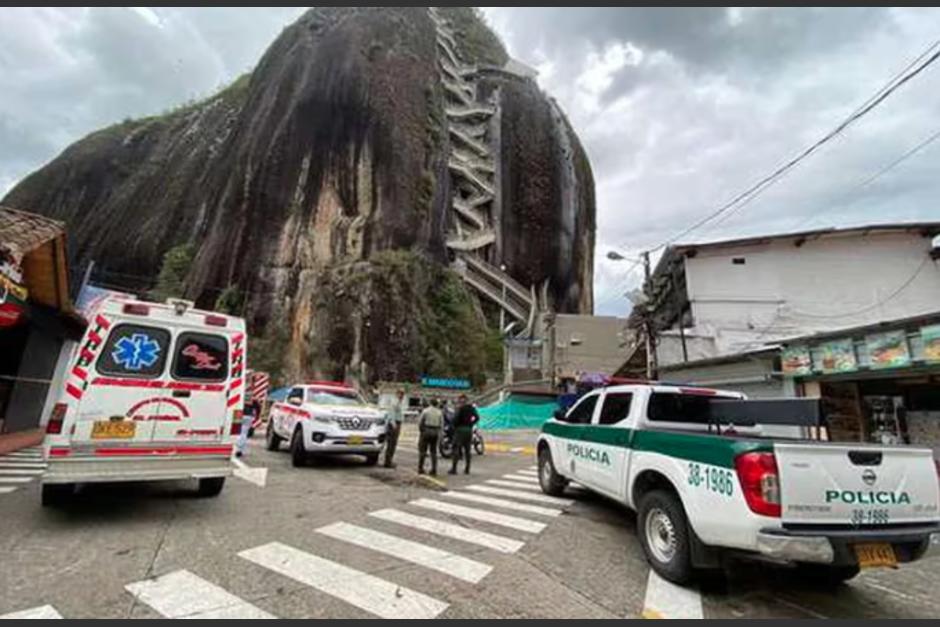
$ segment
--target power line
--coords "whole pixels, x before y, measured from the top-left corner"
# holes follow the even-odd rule
[[[940,57],[940,51],[931,52],[940,45],[940,40],[937,40],[903,70],[891,80],[837,126],[800,153],[714,211],[694,223],[679,233],[650,249],[649,252],[654,252],[685,236],[729,211],[738,205],[742,206],[771,186],[801,162],[810,156],[822,146],[840,135],[851,125],[879,105],[899,88],[918,75]],[[911,70],[923,57],[927,57],[923,63]]]

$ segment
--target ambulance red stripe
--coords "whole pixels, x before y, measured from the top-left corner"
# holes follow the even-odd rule
[[[78,400],[80,400],[83,394],[81,390],[69,382],[66,386],[66,392],[71,396]]]
[[[97,315],[95,319],[96,324],[102,328],[102,329],[107,330],[111,325],[110,321],[109,321],[101,315]]]
[[[174,455],[230,455],[233,447],[229,446],[202,446],[198,447],[182,446],[156,447],[140,447],[98,448],[93,451],[96,456],[142,456],[147,455],[151,456]]]

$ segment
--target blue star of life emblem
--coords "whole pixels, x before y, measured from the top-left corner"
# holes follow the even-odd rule
[[[115,363],[129,370],[139,371],[143,368],[153,366],[158,360],[161,348],[159,343],[145,334],[134,334],[129,337],[123,337],[116,344],[112,356]]]

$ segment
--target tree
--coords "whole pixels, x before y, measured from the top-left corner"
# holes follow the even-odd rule
[[[195,247],[191,244],[186,243],[170,248],[164,255],[156,286],[151,290],[150,295],[154,300],[162,302],[169,298],[181,298],[184,294],[185,280],[192,263],[195,253]]]

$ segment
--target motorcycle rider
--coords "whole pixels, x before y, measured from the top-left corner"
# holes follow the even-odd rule
[[[458,406],[453,420],[454,428],[454,448],[451,468],[448,474],[457,474],[457,465],[461,456],[465,456],[465,474],[470,474],[472,438],[474,425],[479,421],[479,416],[474,406],[470,404],[466,395],[462,393],[458,398]]]

